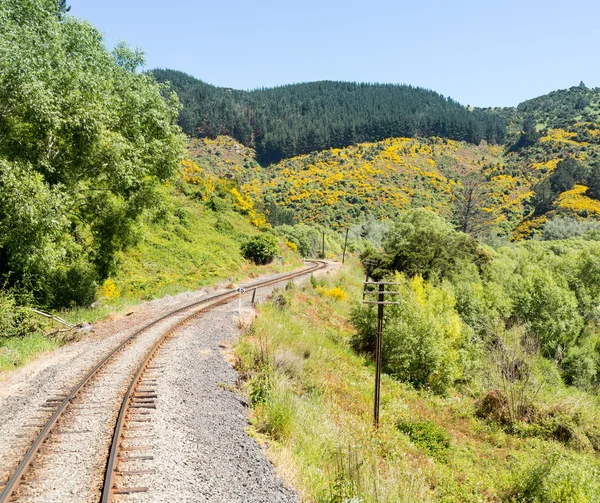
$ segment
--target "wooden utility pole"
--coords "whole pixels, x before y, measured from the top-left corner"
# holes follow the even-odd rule
[[[376,369],[375,374],[374,399],[373,414],[375,428],[378,428],[379,424],[380,389],[382,365],[382,347],[383,331],[384,309],[385,305],[399,304],[399,302],[391,301],[385,301],[385,295],[396,294],[400,292],[389,291],[385,291],[385,285],[398,285],[398,283],[390,282],[380,282],[368,281],[368,277],[364,284],[363,299],[364,304],[376,304],[378,307],[377,336],[375,356]],[[365,300],[366,295],[374,295],[377,294],[377,301],[371,301]],[[378,291],[368,291],[369,286],[378,286]]]
[[[347,228],[346,230],[344,247],[343,252],[342,266],[345,262],[345,257],[347,245],[349,229]]]
[[[324,260],[325,256],[325,231],[323,231],[322,238],[322,257]]]

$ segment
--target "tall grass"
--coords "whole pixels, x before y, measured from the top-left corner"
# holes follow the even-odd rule
[[[342,273],[322,279],[315,278],[303,287],[277,292],[273,301],[260,306],[258,319],[247,331],[237,347],[238,363],[246,388],[252,390],[264,383],[260,400],[253,401],[252,412],[253,430],[259,439],[267,442],[271,458],[284,478],[300,492],[305,502],[397,502],[490,503],[526,501],[533,503],[596,503],[594,482],[585,473],[595,474],[600,468],[600,460],[590,447],[583,450],[556,441],[554,437],[508,430],[476,415],[476,400],[469,387],[454,389],[443,397],[382,375],[382,390],[380,428],[375,431],[372,425],[373,365],[369,359],[353,351],[350,346],[353,330],[347,321],[350,310],[361,298],[362,272],[352,258]],[[536,477],[536,467],[540,467],[554,454],[562,460],[546,477]],[[578,499],[555,497],[572,474]],[[326,295],[333,288],[343,291],[346,297]],[[546,414],[555,422],[558,413],[553,409]]]

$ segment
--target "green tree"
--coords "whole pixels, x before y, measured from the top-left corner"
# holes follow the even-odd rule
[[[420,276],[415,276],[410,282],[401,273],[385,278],[397,283],[393,288],[401,294],[388,297],[399,304],[387,306],[384,312],[383,358],[383,371],[398,379],[409,382],[418,387],[428,388],[437,393],[443,393],[461,376],[462,368],[459,350],[465,336],[464,325],[454,308],[455,300],[450,283],[445,283],[438,287],[424,281]],[[352,311],[350,320],[358,332],[351,342],[355,350],[374,355],[377,325],[376,309],[371,306],[359,306]]]
[[[59,6],[55,0],[0,0],[0,159],[0,179],[2,195],[0,206],[0,228],[6,229],[0,241],[2,282],[34,291],[40,302],[56,305],[66,302],[89,302],[96,281],[101,281],[114,267],[117,252],[132,242],[136,222],[144,210],[154,205],[158,197],[157,187],[175,172],[185,143],[176,122],[179,106],[176,95],[147,75],[135,73],[141,54],[120,44],[113,56],[104,47],[100,33],[87,23],[70,17],[58,18]],[[76,299],[65,300],[59,293],[66,280],[88,286]]]
[[[379,267],[387,270],[404,272],[410,277],[419,274],[426,278],[449,278],[468,264],[473,263],[481,267],[490,259],[475,239],[464,233],[455,231],[452,225],[431,211],[423,209],[414,209],[401,214],[395,221],[383,242],[385,257]]]
[[[71,6],[67,5],[67,4],[66,0],[58,0],[58,6],[59,12],[62,16],[63,15],[67,13],[71,10]]]
[[[578,304],[576,296],[566,285],[562,284],[560,276],[555,277],[550,270],[537,265],[524,263],[520,272],[521,276],[515,283],[513,297],[515,305],[515,317],[525,322],[528,332],[539,341],[540,350],[543,356],[553,358],[559,355],[574,345],[584,325],[584,321],[578,311]]]

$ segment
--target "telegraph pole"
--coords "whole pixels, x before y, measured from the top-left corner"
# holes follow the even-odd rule
[[[343,253],[342,265],[344,265],[345,261],[345,257],[347,245],[349,229],[347,227],[346,230],[345,239]]]
[[[376,368],[375,375],[374,398],[373,415],[375,428],[377,429],[379,425],[380,389],[382,363],[382,343],[383,333],[384,305],[390,305],[399,304],[399,302],[385,300],[385,295],[391,295],[400,293],[396,291],[385,291],[385,285],[397,285],[400,283],[390,282],[381,282],[369,281],[368,275],[364,284],[363,297],[363,303],[373,305],[377,305],[378,309],[377,332],[376,350],[375,355]],[[366,295],[377,295],[377,300],[373,301],[365,300]],[[378,287],[377,291],[369,290],[369,287],[374,287]]]

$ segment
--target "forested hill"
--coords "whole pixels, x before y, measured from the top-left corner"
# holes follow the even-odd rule
[[[568,89],[558,90],[542,96],[525,101],[518,105],[517,112],[523,119],[529,119],[539,127],[546,127],[557,128],[574,125],[579,122],[597,123],[600,113],[600,88],[589,89],[582,83],[578,86],[574,86]]]
[[[250,91],[240,91],[212,86],[181,72],[166,69],[151,71],[159,82],[169,81],[184,105],[179,120],[184,131],[191,136],[213,138],[219,135],[229,135],[247,146],[255,147],[260,163],[267,164],[297,155],[334,147],[342,147],[366,141],[376,141],[391,137],[425,137],[436,136],[478,144],[482,139],[492,143],[502,143],[506,129],[505,119],[492,111],[470,110],[462,105],[433,91],[405,85],[371,84],[326,81],[288,85],[280,87]]]

